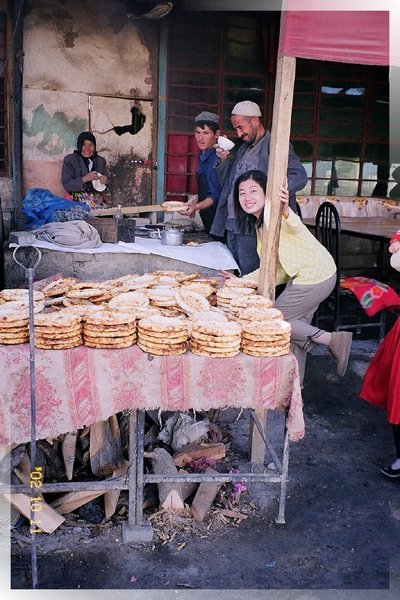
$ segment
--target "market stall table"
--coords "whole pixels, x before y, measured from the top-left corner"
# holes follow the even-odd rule
[[[197,356],[189,352],[178,356],[153,356],[141,351],[137,345],[125,349],[107,350],[93,349],[83,346],[67,350],[36,350],[36,402],[37,406],[36,439],[52,438],[104,420],[116,413],[127,410],[131,411],[130,427],[129,478],[111,481],[77,482],[54,484],[43,484],[42,492],[103,489],[129,489],[129,526],[143,525],[141,509],[144,483],[160,480],[161,475],[143,475],[143,446],[144,410],[156,409],[172,411],[207,410],[232,406],[254,410],[254,416],[268,410],[287,410],[284,450],[279,473],[270,474],[262,473],[221,474],[216,477],[225,481],[250,480],[280,483],[281,487],[278,522],[284,522],[284,511],[288,463],[288,441],[301,439],[304,434],[302,402],[296,359],[291,353],[285,356],[266,358],[251,357],[241,353],[232,358],[213,358]],[[0,431],[0,445],[26,443],[30,438],[30,409],[29,344],[0,346],[0,367],[3,375],[0,382],[0,418],[3,425]],[[198,481],[210,481],[205,474],[196,475]]]

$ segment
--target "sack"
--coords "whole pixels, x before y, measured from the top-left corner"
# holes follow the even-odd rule
[[[33,188],[27,191],[23,199],[23,212],[26,225],[28,229],[39,227],[47,223],[54,222],[57,218],[57,214],[60,215],[60,211],[68,211],[78,207],[85,212],[81,214],[89,214],[90,210],[89,205],[83,202],[73,203],[69,200],[67,200],[53,194],[50,190],[39,188]]]

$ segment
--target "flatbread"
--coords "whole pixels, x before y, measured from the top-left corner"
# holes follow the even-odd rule
[[[102,341],[98,340],[92,342],[88,340],[84,340],[84,345],[88,347],[100,349],[121,349],[130,347],[135,344],[128,338],[122,342],[103,343]]]
[[[145,308],[149,306],[149,299],[145,293],[136,291],[131,291],[129,292],[124,292],[114,296],[109,302],[108,305],[110,308],[117,309],[126,309],[130,311],[140,308],[141,309]]]
[[[179,306],[189,315],[201,311],[205,311],[210,309],[210,304],[206,298],[202,295],[192,291],[181,288],[176,294],[176,301]]]
[[[24,288],[22,289],[18,288],[16,289],[5,289],[0,292],[0,297],[6,302],[22,300],[28,301],[29,297],[29,290]],[[35,302],[44,301],[45,296],[42,291],[33,290],[33,301]]]
[[[67,277],[65,278],[61,278],[54,281],[45,286],[41,291],[43,292],[46,298],[57,296],[61,296],[65,294],[69,290],[72,285],[76,283],[76,278]]]
[[[53,327],[57,329],[67,327],[80,326],[81,318],[75,314],[63,311],[47,313],[42,313],[35,316],[34,322],[35,326]]]
[[[290,334],[291,330],[291,326],[288,322],[281,319],[273,319],[275,320],[261,321],[255,321],[244,324],[242,326],[243,333],[258,334],[283,334],[285,333]]]
[[[234,277],[236,278],[229,278],[225,280],[225,287],[240,288],[251,288],[255,290],[258,288],[258,282],[243,278],[238,278]]]
[[[132,324],[136,322],[135,316],[133,313],[123,312],[119,312],[115,310],[109,310],[111,311],[106,311],[89,313],[84,316],[84,323],[95,325],[115,325]]]
[[[180,202],[181,201],[168,201],[161,203],[160,206],[163,210],[167,212],[171,212],[178,211],[184,209],[187,205],[188,204],[184,201]]]
[[[195,323],[192,329],[192,333],[200,333],[204,335],[221,336],[236,336],[240,337],[242,329],[240,325],[236,323],[232,322],[223,322],[219,323],[213,322],[215,323],[201,323],[203,324]]]
[[[209,357],[216,358],[226,358],[233,357],[239,354],[239,351],[235,350],[234,351],[230,351],[214,353],[209,352],[209,351],[196,348],[191,348],[191,352],[196,355]]]
[[[186,332],[188,329],[187,324],[182,320],[176,317],[166,317],[161,315],[159,316],[154,316],[147,318],[139,320],[138,325],[138,331],[143,331],[171,333]]]
[[[128,334],[120,336],[106,336],[102,335],[100,336],[94,335],[96,336],[91,336],[84,332],[83,337],[84,343],[89,342],[93,344],[97,343],[101,343],[102,345],[106,344],[110,344],[115,345],[113,344],[127,343],[130,341],[132,345],[136,342],[136,334]]]
[[[171,349],[167,349],[159,347],[150,347],[138,341],[137,345],[141,350],[150,354],[165,356],[174,355],[178,355],[186,353],[187,349],[186,347],[186,343],[179,346],[174,347]]]
[[[169,334],[166,342],[165,339],[165,334],[160,335],[159,337],[140,331],[138,333],[138,340],[146,344],[146,343],[158,345],[159,344],[175,344],[185,342],[188,340],[188,334],[184,334],[173,336]]]

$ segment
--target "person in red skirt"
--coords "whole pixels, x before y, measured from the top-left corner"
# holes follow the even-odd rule
[[[388,422],[392,425],[396,458],[390,465],[382,465],[379,469],[384,476],[391,479],[400,479],[400,316],[383,341],[371,362],[365,374],[361,391],[360,397],[374,405],[386,410]],[[389,250],[392,254],[391,266],[400,271],[400,264],[392,259],[400,254],[400,229],[391,239]]]

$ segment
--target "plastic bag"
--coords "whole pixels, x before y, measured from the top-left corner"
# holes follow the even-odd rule
[[[82,214],[89,216],[90,208],[86,203],[67,200],[55,195],[49,189],[33,188],[27,191],[23,199],[23,212],[27,229],[35,228],[51,222],[59,220],[60,213],[56,211],[73,211],[78,208]]]

